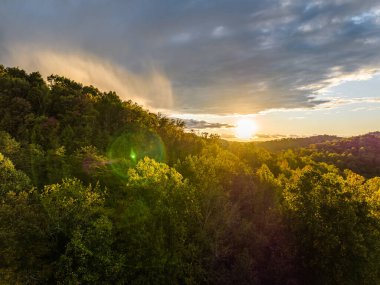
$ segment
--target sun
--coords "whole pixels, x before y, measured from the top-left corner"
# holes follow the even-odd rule
[[[242,119],[238,121],[236,126],[235,129],[235,134],[236,138],[241,139],[251,139],[255,134],[257,130],[257,126],[256,122],[250,119]]]

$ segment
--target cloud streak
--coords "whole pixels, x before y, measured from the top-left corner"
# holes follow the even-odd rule
[[[187,129],[207,129],[226,128],[233,128],[234,126],[229,124],[223,123],[213,123],[207,122],[203,120],[186,119],[182,119],[183,122],[184,120]]]
[[[0,2],[0,61],[5,64],[31,68],[53,73],[62,73],[74,79],[95,84],[102,88],[118,91],[122,96],[137,100],[152,108],[170,109],[177,112],[223,114],[240,113],[253,113],[270,109],[310,108],[329,103],[332,99],[322,96],[327,87],[349,80],[368,78],[380,69],[380,4],[374,0],[355,1],[348,0],[288,1],[282,0],[260,1],[245,0],[223,1],[171,0],[151,1],[145,0],[115,1],[97,0],[90,1],[78,0],[46,1],[6,0]],[[62,67],[66,61],[66,70]]]
[[[72,51],[69,53],[46,50],[42,47],[31,47],[27,48],[14,46],[8,57],[11,62],[17,66],[21,66],[29,71],[38,70],[46,77],[52,74],[57,74],[72,78],[84,84],[93,85],[104,91],[116,91],[123,100],[132,100],[140,104],[153,109],[170,109],[173,105],[173,97],[171,83],[163,73],[152,67],[148,74],[139,74],[133,73],[118,65],[92,55]]]

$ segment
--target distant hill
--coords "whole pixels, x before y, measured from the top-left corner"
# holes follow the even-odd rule
[[[336,141],[342,139],[341,137],[328,135],[316,135],[318,136],[314,136],[303,138],[287,138],[276,140],[261,142],[256,142],[257,146],[264,148],[269,151],[273,152],[277,152],[289,149],[296,149],[300,148],[307,147],[312,144],[317,144],[327,142]]]
[[[342,169],[347,168],[352,170],[367,177],[372,177],[380,175],[380,132],[374,132],[363,135],[347,138],[310,145],[307,150],[315,161],[321,161],[334,164]]]
[[[310,146],[321,150],[325,150],[330,152],[343,153],[347,152],[349,149],[351,154],[358,154],[366,148],[367,151],[374,151],[372,152],[380,151],[380,132],[372,132],[367,134],[358,136],[354,136],[349,138],[341,138],[334,141],[327,141],[318,143],[314,146]]]
[[[303,156],[307,155],[312,157],[315,161],[324,162],[335,165],[341,169],[350,169],[355,172],[367,177],[372,177],[380,175],[380,132],[373,132],[368,134],[347,138],[343,138],[335,136],[323,135],[304,138],[293,138],[264,142],[258,142],[257,145],[271,152],[282,152],[290,149]]]

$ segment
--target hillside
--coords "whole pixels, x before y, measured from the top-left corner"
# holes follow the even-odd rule
[[[320,135],[316,136],[301,138],[287,138],[276,140],[260,142],[255,143],[259,146],[268,150],[268,151],[275,152],[283,151],[289,149],[297,149],[310,146],[312,144],[317,144],[327,142],[340,140],[341,138],[336,136],[324,135]]]
[[[336,165],[341,169],[348,168],[355,172],[368,177],[380,176],[380,132],[374,132],[365,135],[342,139],[332,142],[328,142],[312,145],[307,149],[307,153],[316,161],[321,161]]]
[[[342,170],[349,169],[367,177],[371,177],[380,176],[380,132],[374,132],[363,135],[346,138],[341,138],[334,136],[315,136],[307,138],[298,138],[286,139],[257,143],[258,146],[270,151],[278,153],[283,152],[288,150],[292,150],[300,156],[304,155],[309,156],[314,160],[320,162],[324,162],[335,165]]]

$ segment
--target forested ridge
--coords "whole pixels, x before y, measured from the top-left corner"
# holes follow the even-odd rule
[[[261,143],[226,142],[215,135],[202,135],[186,132],[184,123],[148,111],[132,101],[122,101],[115,92],[103,92],[92,86],[86,86],[61,76],[53,75],[44,80],[38,72],[28,73],[21,69],[0,67],[0,284],[279,284],[298,285],[311,284],[380,284],[380,134],[376,132],[352,138],[341,138],[331,136]]]
[[[373,132],[365,135],[358,136],[347,138],[340,138],[336,136],[329,136],[325,135],[306,138],[291,138],[265,142],[255,143],[259,146],[271,151],[276,152],[287,151],[291,150],[298,156],[309,156],[316,161],[321,161],[336,165],[342,170],[349,169],[368,178],[374,177],[380,175],[380,132]]]

